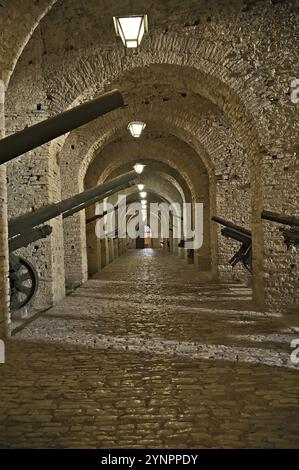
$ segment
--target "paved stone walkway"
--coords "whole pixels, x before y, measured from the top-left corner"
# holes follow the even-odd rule
[[[251,309],[250,289],[233,284],[201,284],[199,274],[182,260],[159,250],[148,249],[129,252],[115,261],[58,305],[37,317],[11,339],[6,348],[6,365],[0,365],[0,447],[161,447],[165,448],[258,447],[299,447],[299,367],[290,363],[290,341],[299,337],[298,321],[295,315],[283,316],[278,312],[264,314]]]

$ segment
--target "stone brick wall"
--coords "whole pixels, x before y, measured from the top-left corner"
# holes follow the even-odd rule
[[[4,83],[6,90],[7,88],[16,63],[24,47],[41,18],[48,12],[50,8],[55,2],[54,0],[43,0],[34,3],[30,0],[2,2],[0,10],[0,26],[1,30],[0,53],[0,81]],[[7,201],[6,178],[6,167],[1,165],[0,172],[0,278],[0,337],[10,334],[9,296],[8,267],[7,220]],[[5,102],[0,102],[0,137],[5,136]]]
[[[54,4],[56,0],[40,0],[37,2],[32,2],[32,0],[4,0],[0,7],[1,40],[0,45],[0,69],[2,78],[7,85],[19,57],[39,22],[48,12]]]
[[[8,213],[9,219],[32,211],[61,199],[59,160],[60,141],[58,138],[55,142],[46,144],[15,159],[7,164],[8,184]],[[6,134],[12,134],[22,129],[26,126],[31,126],[48,118],[49,114],[48,103],[44,85],[41,63],[42,48],[40,36],[34,35],[32,49],[26,47],[21,59],[17,65],[8,89],[6,107]],[[46,239],[38,241],[24,249],[18,250],[17,254],[29,260],[35,267],[39,276],[39,288],[37,294],[32,303],[32,307],[39,308],[44,308],[63,298],[65,294],[64,285],[64,277],[62,223],[58,218],[49,223],[53,228],[52,235]]]
[[[10,322],[8,310],[9,301],[8,266],[7,225],[7,204],[6,181],[6,168],[4,164],[0,168],[0,245],[0,339],[5,337],[8,332],[9,334],[9,324]],[[0,104],[0,137],[4,137],[4,98]]]

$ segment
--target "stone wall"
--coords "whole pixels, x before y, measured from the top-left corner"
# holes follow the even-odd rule
[[[46,144],[15,159],[7,164],[8,188],[8,215],[9,219],[25,214],[57,201],[61,200],[60,175],[59,162],[60,140],[56,139],[53,143]],[[32,49],[26,46],[21,59],[17,65],[8,89],[6,105],[6,134],[12,134],[42,121],[49,117],[48,101],[44,85],[44,78],[42,72],[42,49],[40,36],[34,35]],[[32,303],[32,307],[39,308],[45,308],[64,297],[64,278],[62,220],[56,219],[50,222],[53,229],[51,236],[46,239],[34,243],[15,253],[29,260],[35,267],[39,277],[39,288],[37,294]]]
[[[37,3],[29,0],[2,2],[0,9],[0,26],[1,30],[0,53],[0,74],[1,92],[2,90],[2,83],[6,91],[11,77],[17,61],[23,49],[41,18],[46,14],[55,2],[55,0],[42,0]],[[9,294],[8,271],[8,254],[7,231],[7,201],[6,178],[6,170],[5,166],[1,166],[0,171],[0,267],[0,335],[2,337],[10,333]],[[0,137],[5,136],[5,101],[0,102]]]
[[[9,326],[10,320],[8,311],[9,307],[9,296],[8,273],[8,258],[7,254],[8,250],[7,241],[8,231],[7,222],[7,203],[6,180],[6,168],[4,164],[0,168],[0,246],[0,319],[0,339],[5,337],[8,332],[9,334]],[[0,82],[1,89],[0,100],[0,137],[4,137],[4,115],[5,91],[4,82],[2,86]]]

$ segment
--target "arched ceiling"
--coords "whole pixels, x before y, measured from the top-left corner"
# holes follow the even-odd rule
[[[165,201],[170,204],[175,203],[182,205],[182,200],[179,194],[171,184],[167,182],[161,176],[154,178],[149,178],[146,183],[145,191],[147,194],[145,199],[149,202],[157,202],[154,199],[161,202]],[[118,200],[119,195],[124,195],[131,198],[136,202],[140,202],[141,198],[139,192],[136,187],[131,187],[124,190],[120,191],[120,193],[107,198],[108,202],[115,204]]]
[[[58,0],[50,13],[41,25],[44,47],[49,52],[56,53],[62,50],[78,52],[82,49],[91,48],[100,43],[105,47],[116,47],[119,43],[115,36],[112,17],[117,15],[136,14],[150,12],[150,26],[151,30],[175,31],[179,28],[192,28],[199,27],[203,33],[209,23],[241,12],[247,2],[240,0],[201,0],[191,0],[183,2],[179,0],[165,0],[161,2],[157,0],[132,0],[128,3],[118,0],[112,2],[108,0],[101,0],[100,5],[98,0],[89,0],[85,2],[78,0]],[[84,35],[80,34],[83,27]],[[251,5],[256,0],[250,0]]]
[[[291,43],[290,34],[281,21],[281,9],[262,1],[229,0],[195,1],[133,1],[129,3],[91,0],[84,3],[78,0],[59,0],[40,24],[22,55],[15,85],[22,84],[29,64],[37,67],[42,78],[41,94],[45,96],[45,107],[52,115],[74,104],[116,86],[123,92],[127,106],[66,136],[59,156],[62,181],[74,181],[73,187],[68,187],[66,196],[75,192],[82,187],[85,174],[105,152],[118,144],[122,146],[122,158],[125,163],[133,146],[124,132],[129,119],[141,119],[147,123],[142,144],[152,143],[162,138],[170,150],[174,139],[188,146],[197,157],[189,160],[183,155],[180,161],[169,151],[167,155],[169,165],[177,170],[182,167],[182,176],[193,194],[201,190],[195,185],[201,174],[208,173],[210,180],[222,178],[242,187],[248,183],[250,167],[254,186],[253,203],[258,211],[261,145],[271,145],[271,136],[280,133],[279,119],[286,119],[281,112],[276,126],[268,126],[272,116],[270,98],[264,79],[273,65],[276,74],[282,66],[273,55],[278,53],[273,36],[277,24],[286,44]],[[150,31],[137,51],[126,51],[114,32],[112,16],[148,12]],[[286,7],[292,25],[296,21],[293,10],[295,3],[289,0]],[[252,38],[262,47],[252,48]],[[69,150],[74,144],[78,147],[74,152]],[[100,179],[104,167],[96,174]],[[260,65],[267,55],[263,70]],[[255,119],[259,121],[262,114],[263,118],[256,127]]]
[[[118,201],[121,200],[122,196],[125,195],[126,197],[126,203],[129,204],[133,202],[140,202],[141,198],[139,192],[135,190],[136,189],[132,187],[125,190],[121,192],[120,196],[116,195],[111,196],[106,200],[110,203],[114,205],[117,205]],[[148,204],[153,203],[162,203],[164,202],[171,203],[171,201],[155,191],[154,189],[149,189],[147,193],[146,199]]]
[[[0,77],[7,85],[15,66],[23,50],[35,29],[39,24],[42,19],[49,11],[54,4],[56,0],[41,0],[33,2],[30,0],[4,0],[0,2],[0,28],[1,32],[0,51]]]
[[[117,168],[111,158],[109,163],[100,174],[100,178],[95,178],[99,173],[90,174],[90,179],[86,181],[86,188],[94,186],[96,184],[115,177],[126,172],[131,171],[135,163],[141,163],[145,165],[145,168],[140,178],[141,182],[145,183],[149,177],[154,177],[160,174],[167,181],[171,182],[176,188],[181,195],[182,199],[191,200],[192,194],[191,190],[179,171],[169,165],[161,160],[153,158],[142,158],[138,155],[130,154],[127,159],[128,163],[124,163],[125,159],[123,159],[119,162]],[[106,162],[100,162],[105,165]]]
[[[144,135],[148,142],[163,138],[172,142],[174,137],[192,146],[198,156],[196,164],[192,168],[187,161],[188,170],[183,176],[194,195],[194,180],[191,184],[191,174],[195,172],[196,165],[199,173],[213,170],[214,162],[220,163],[232,156],[235,161],[240,161],[239,155],[243,151],[232,129],[229,121],[220,109],[218,102],[225,100],[224,89],[214,87],[214,93],[218,100],[212,97],[208,89],[210,85],[203,82],[201,77],[201,86],[194,72],[187,66],[160,64],[151,61],[147,64],[143,57],[139,64],[140,53],[154,52],[150,38],[163,32],[166,36],[170,33],[179,34],[182,43],[184,30],[190,35],[200,30],[203,38],[212,20],[217,30],[225,16],[231,17],[233,9],[239,15],[242,9],[242,2],[236,1],[210,2],[209,7],[203,1],[184,4],[171,2],[129,2],[131,6],[102,1],[100,16],[98,2],[93,0],[87,3],[66,0],[58,1],[42,23],[31,43],[39,37],[39,41],[35,41],[34,57],[30,60],[30,43],[24,55],[31,62],[39,61],[45,77],[45,88],[48,92],[46,97],[51,97],[49,109],[54,109],[60,97],[59,109],[65,108],[73,92],[73,97],[70,103],[101,90],[117,87],[121,89],[128,106],[118,113],[111,113],[107,119],[110,142],[121,140],[123,147],[123,156],[125,160],[126,146],[133,147],[123,132],[126,125],[123,118],[120,126],[112,121],[112,116],[122,114],[129,120],[133,115],[137,119],[146,120],[147,126]],[[125,55],[130,67],[124,67],[121,74],[111,73],[110,65],[99,70],[99,63],[88,63],[88,54],[96,50],[104,57],[104,52],[112,48],[123,59],[124,49],[119,39],[115,35],[112,19],[113,15],[127,13],[128,7],[131,14],[142,9],[150,14],[150,34],[144,38],[141,51],[126,51]],[[70,134],[65,143],[74,138],[88,143],[80,152],[83,169],[80,176],[82,178],[97,149],[97,135],[101,136],[105,120],[101,120],[100,128],[96,131],[94,123]],[[81,172],[72,159],[74,153],[70,152],[69,157],[73,163],[65,162],[63,150],[60,157],[62,164],[61,171],[67,173],[67,178],[73,180],[73,176],[70,172],[71,165],[75,174]],[[53,55],[57,64],[61,65],[60,58],[63,59],[63,65],[59,71],[53,67]],[[85,56],[83,65],[80,54],[83,49]],[[184,167],[180,161],[175,168]],[[84,66],[78,74],[77,66]],[[170,151],[167,158],[172,162]],[[67,90],[63,85],[66,79]],[[102,142],[100,146],[102,151],[104,146]],[[80,81],[81,71],[84,75]]]

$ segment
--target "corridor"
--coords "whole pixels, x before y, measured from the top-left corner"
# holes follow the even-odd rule
[[[0,447],[63,448],[67,447],[102,448],[158,448],[208,448],[299,447],[298,367],[290,363],[290,342],[299,336],[298,316],[276,312],[262,313],[251,308],[251,289],[236,283],[201,283],[200,273],[182,259],[161,249],[129,250],[55,306],[39,314],[15,331],[7,345],[5,365],[1,366],[0,399]]]

